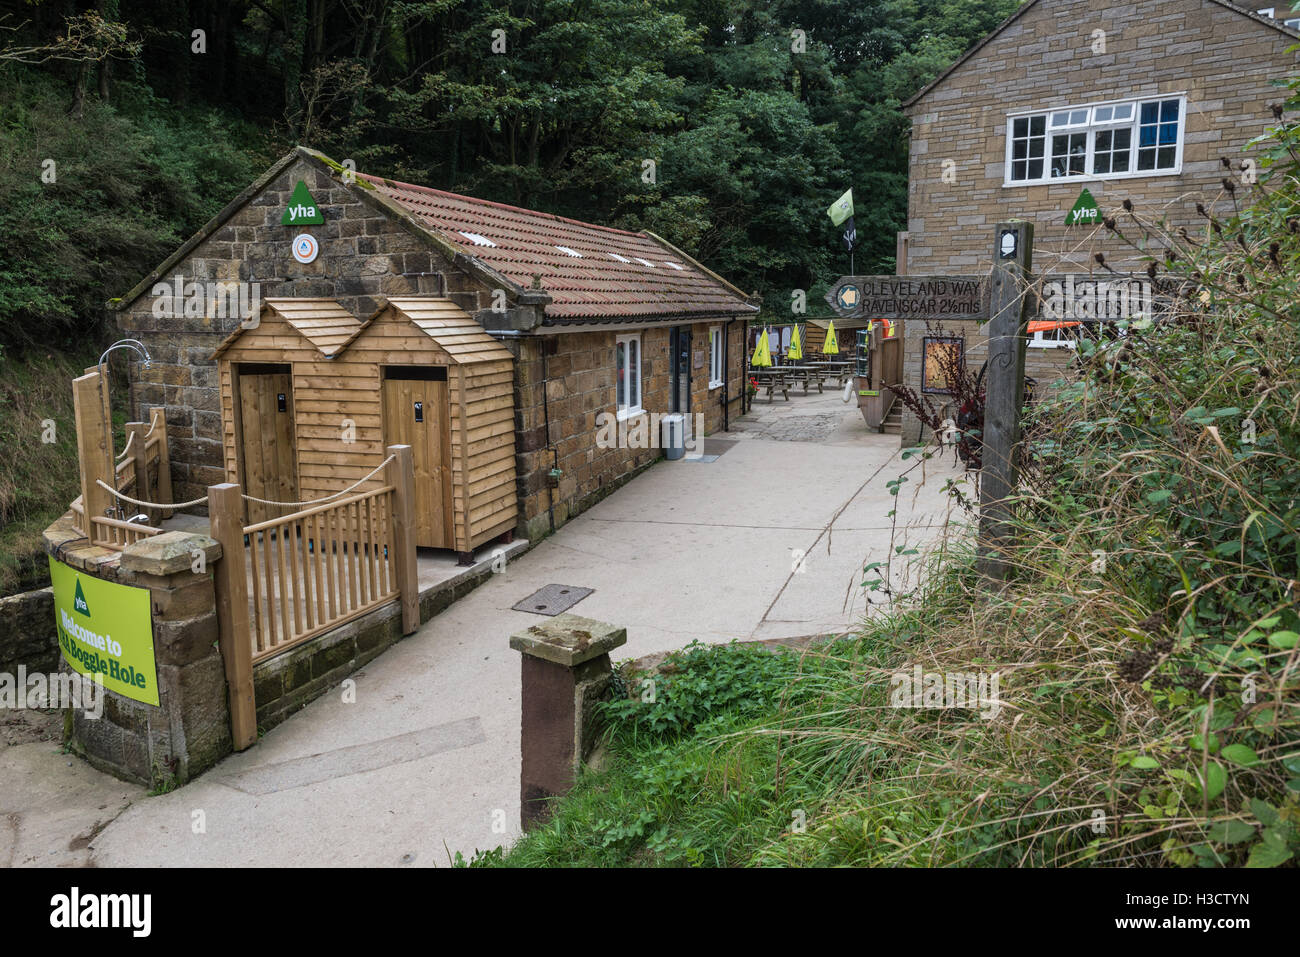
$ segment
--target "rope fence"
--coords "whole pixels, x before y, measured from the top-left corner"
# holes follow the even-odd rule
[[[343,496],[353,491],[371,479],[395,460],[396,456],[390,454],[381,464],[353,484],[339,491],[318,499],[295,502],[282,502],[262,499],[245,494],[240,495],[245,500],[272,506],[305,508],[314,505],[324,503]],[[183,503],[158,503],[139,500],[126,495],[101,480],[97,479],[96,484],[118,499],[142,508],[163,509],[173,510],[197,506],[208,502],[207,496]]]

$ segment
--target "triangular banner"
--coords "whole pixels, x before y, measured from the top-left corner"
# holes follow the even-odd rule
[[[310,193],[304,181],[299,180],[294,188],[281,221],[283,225],[319,225],[325,222],[323,214]]]
[[[1083,188],[1076,202],[1067,215],[1066,226],[1095,225],[1101,221],[1100,210],[1094,198],[1088,189]]]

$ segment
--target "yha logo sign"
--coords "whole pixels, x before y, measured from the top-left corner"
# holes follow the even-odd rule
[[[282,219],[282,225],[295,225],[323,224],[325,220],[322,212],[311,195],[304,181],[299,180],[296,185],[291,195]]]
[[[1088,189],[1084,188],[1081,192],[1076,202],[1067,214],[1066,221],[1066,226],[1095,225],[1101,221],[1101,211],[1094,198]]]

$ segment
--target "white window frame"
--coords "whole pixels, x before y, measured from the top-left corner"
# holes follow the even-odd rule
[[[617,358],[618,347],[622,345],[626,352],[630,344],[635,343],[636,363],[625,362],[625,372],[622,383],[625,397],[631,399],[632,389],[635,385],[635,402],[627,401],[617,405],[617,419],[622,420],[641,414],[644,410],[642,406],[642,338],[639,333],[616,336],[615,349],[615,373],[618,377]],[[618,384],[616,381],[616,403]]]
[[[1004,134],[1004,188],[1164,176],[1181,175],[1186,128],[1187,102],[1186,93],[1170,93],[1165,95],[1117,100],[1097,101],[1084,104],[1019,111],[1007,114]],[[1177,99],[1179,106],[1174,165],[1170,168],[1143,170],[1136,169],[1140,144],[1141,109],[1144,104],[1164,102]],[[1043,176],[1032,179],[1013,180],[1014,120],[1044,116]],[[1097,132],[1130,128],[1130,170],[1118,173],[1092,173]],[[1053,134],[1085,132],[1086,138],[1086,151],[1084,155],[1084,173],[1057,177],[1050,176]],[[1132,116],[1129,122],[1094,121],[1095,111],[1100,108],[1121,106],[1132,103]],[[1057,126],[1052,125],[1053,115],[1087,111],[1088,119],[1083,123],[1068,122]]]
[[[1037,331],[1033,333],[1027,344],[1029,348],[1047,349],[1064,348],[1077,349],[1077,335],[1078,325],[1046,331]],[[1062,338],[1047,338],[1047,332],[1066,335]]]
[[[709,390],[723,386],[725,374],[724,366],[724,354],[723,327],[719,325],[709,327],[710,353],[710,365]]]
[[[1275,8],[1263,8],[1256,11],[1257,15],[1269,18],[1275,18]]]
[[[1283,26],[1293,29],[1300,29],[1300,18],[1289,18],[1283,21]]]

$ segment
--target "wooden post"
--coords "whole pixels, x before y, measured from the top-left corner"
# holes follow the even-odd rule
[[[1028,278],[1032,262],[1033,225],[1018,221],[1000,224],[996,227],[993,270],[990,287],[986,389],[981,457],[978,567],[981,574],[993,583],[1006,579],[1009,566],[1005,552],[1012,539],[1010,496],[1018,489],[1018,446],[1020,439],[1020,417],[1023,401],[1027,336]]]
[[[130,457],[133,463],[135,482],[133,497],[143,501],[154,501],[148,474],[148,463],[147,440],[148,424],[141,422],[128,422],[125,427],[128,443],[132,443]],[[149,524],[155,525],[158,519],[156,510],[146,509]],[[131,514],[135,514],[132,508]]]
[[[164,409],[156,407],[150,411],[150,434],[157,432],[158,448],[157,501],[170,503],[173,498],[170,468],[166,420]],[[173,510],[163,509],[160,516],[161,519],[169,518],[174,514]]]
[[[253,679],[252,650],[242,514],[241,488],[238,484],[222,483],[208,488],[208,506],[212,537],[222,545],[222,553],[214,572],[219,630],[219,642],[228,682],[232,737],[235,750],[243,750],[257,742],[256,708]]]
[[[95,483],[98,479],[112,485],[113,470],[110,461],[110,454],[105,447],[105,428],[100,373],[93,371],[74,380],[74,414],[77,436],[82,498],[87,536],[93,545],[98,532],[93,518],[104,517],[112,502],[110,494]]]
[[[392,517],[394,560],[402,610],[402,622],[403,634],[412,634],[420,625],[416,545],[414,468],[412,447],[408,445],[392,445],[386,450],[396,458],[387,466],[387,483],[395,488],[394,513]]]
[[[115,476],[115,456],[113,438],[112,413],[109,386],[109,371],[106,363],[86,368],[85,373],[97,373],[99,377],[99,399],[101,406],[104,437],[103,447],[109,476]],[[113,499],[110,504],[118,506],[117,500]],[[114,479],[105,480],[115,485]]]

